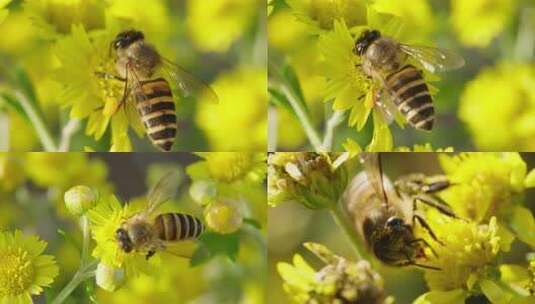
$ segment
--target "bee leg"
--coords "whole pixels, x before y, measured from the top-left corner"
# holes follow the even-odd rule
[[[449,181],[447,178],[441,175],[441,179],[442,177],[445,179],[427,183],[423,186],[422,190],[427,193],[435,193],[443,190],[447,188],[451,185]]]
[[[359,96],[357,100],[359,101],[363,99],[366,95],[367,94],[363,94]]]
[[[125,78],[123,78],[114,74],[105,72],[100,72],[98,71],[93,73],[98,77],[106,79],[112,79],[124,82],[126,82],[127,79]]]
[[[443,246],[444,246],[444,243],[437,238],[435,234],[427,223],[420,215],[414,214],[412,219],[414,223],[415,219],[430,235],[435,241]]]
[[[154,250],[149,250],[145,257],[146,259],[147,260],[148,260],[157,252]]]
[[[398,266],[414,266],[427,269],[436,270],[438,271],[443,269],[437,267],[426,265],[421,264],[417,263],[409,257],[409,256],[405,251],[405,256],[407,260],[396,264]]]
[[[457,218],[457,216],[450,209],[446,202],[445,202],[436,196],[425,195],[423,194],[418,194],[420,195],[416,195],[413,199],[413,207],[415,211],[416,209],[416,202],[419,201],[438,210],[440,212],[444,214],[453,218]]]
[[[420,239],[415,239],[409,242],[409,244],[423,243],[426,247],[430,249],[434,256],[438,258],[438,254],[436,252],[433,248],[425,239],[419,238]]]

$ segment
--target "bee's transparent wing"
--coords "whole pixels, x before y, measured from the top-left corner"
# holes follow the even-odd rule
[[[391,98],[384,90],[379,90],[374,97],[374,101],[377,108],[384,118],[387,124],[390,125],[394,120],[396,116],[398,110]]]
[[[420,62],[423,67],[432,73],[456,69],[464,66],[465,62],[463,58],[455,52],[445,49],[423,46],[400,44],[400,49],[404,52]]]
[[[201,80],[191,74],[178,65],[167,59],[163,58],[162,63],[161,69],[163,72],[169,79],[172,83],[173,87],[177,87],[182,93],[186,97],[194,95],[198,97],[199,96],[204,96],[209,102],[214,103],[218,103],[219,99],[217,95],[212,88]]]
[[[149,215],[153,213],[161,204],[175,197],[179,184],[179,175],[176,171],[171,171],[166,174],[152,187],[147,196],[147,206],[146,213]]]
[[[388,201],[385,189],[384,188],[383,173],[380,153],[363,152],[359,154],[359,159],[364,168],[364,170],[370,183],[374,189],[377,194],[383,196],[385,202]]]

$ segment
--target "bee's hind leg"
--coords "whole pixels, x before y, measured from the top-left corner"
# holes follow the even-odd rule
[[[453,218],[457,218],[457,217],[450,208],[448,204],[437,196],[433,196],[425,194],[421,194],[417,195],[413,198],[414,210],[416,210],[416,203],[419,201],[427,205],[436,209],[443,214]]]

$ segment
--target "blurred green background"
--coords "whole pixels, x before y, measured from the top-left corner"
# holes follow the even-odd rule
[[[316,242],[326,245],[332,252],[349,259],[355,259],[354,249],[329,212],[325,210],[311,210],[298,203],[283,203],[268,210],[268,239],[269,273],[268,284],[269,288],[268,303],[287,303],[288,299],[282,288],[283,282],[276,268],[278,262],[292,263],[293,254],[298,253],[315,269],[321,269],[325,264],[301,245],[305,242]],[[401,268],[382,266],[376,269],[383,277],[385,284],[385,294],[394,296],[397,303],[409,303],[428,290],[421,271],[414,268]],[[383,169],[392,181],[400,176],[411,173],[438,174],[443,173],[438,162],[437,153],[382,153],[382,159]],[[502,262],[509,263],[525,263],[526,254],[530,251],[530,247],[518,241],[516,241]],[[526,193],[525,206],[535,212],[535,191],[528,189]],[[520,155],[526,163],[529,171],[535,167],[535,153],[524,153]]]
[[[337,18],[344,18],[348,23],[359,18],[359,9],[371,4],[378,12],[389,13],[404,18],[403,37],[398,37],[401,43],[420,44],[446,48],[457,52],[464,57],[466,64],[463,68],[439,74],[441,81],[431,83],[440,90],[434,97],[436,120],[434,130],[430,133],[417,131],[408,126],[403,130],[391,124],[395,147],[429,143],[435,148],[452,147],[456,150],[471,151],[477,150],[494,151],[532,151],[535,147],[535,31],[535,6],[533,0],[418,0],[412,1],[382,0],[338,0],[334,1],[312,0],[272,0],[268,20],[269,69],[280,68],[287,63],[296,71],[314,127],[322,134],[327,120],[332,113],[332,102],[325,103],[326,80],[322,75],[321,60],[320,51],[317,43],[318,31],[311,30],[310,22],[322,21],[326,24]],[[310,145],[298,121],[287,108],[272,105],[270,121],[274,122],[270,130],[275,130],[270,137],[271,150],[311,150]],[[369,143],[372,135],[373,123],[369,121],[361,132],[343,122],[336,130],[333,149],[340,151],[347,138],[353,139],[363,147]]]
[[[266,3],[261,0],[220,0],[216,1],[174,0],[133,1],[127,0],[10,0],[0,2],[0,117],[0,150],[23,151],[39,151],[44,149],[42,130],[47,130],[55,150],[60,149],[64,132],[71,132],[69,150],[120,151],[156,151],[145,136],[137,137],[131,128],[127,135],[124,127],[112,121],[100,139],[93,137],[87,125],[87,117],[95,110],[85,109],[80,123],[70,122],[72,117],[71,104],[84,107],[82,103],[101,104],[103,86],[94,79],[94,71],[99,63],[97,53],[108,54],[108,44],[98,42],[101,36],[113,37],[121,30],[134,27],[144,32],[147,41],[156,45],[160,53],[211,86],[219,96],[220,104],[204,102],[202,96],[178,100],[177,110],[179,129],[174,149],[180,151],[265,151],[267,114],[266,79]],[[35,113],[43,121],[41,126],[32,120],[18,93],[25,95]],[[84,49],[85,43],[72,27],[81,27],[89,36],[90,49]],[[64,89],[72,83],[77,91]],[[115,135],[110,129],[117,130]]]
[[[177,198],[161,207],[167,211],[188,213],[203,219],[203,210],[189,195],[191,180],[182,169],[191,164],[202,160],[199,156],[187,153],[158,154],[146,153],[0,153],[0,230],[11,232],[17,229],[28,235],[35,235],[49,243],[45,253],[55,256],[61,272],[50,288],[45,288],[45,294],[35,299],[35,303],[45,303],[45,296],[50,301],[71,279],[79,264],[82,234],[76,217],[69,214],[63,201],[63,192],[75,185],[88,185],[99,191],[100,195],[114,193],[121,202],[142,202],[150,186],[154,185],[165,173],[171,170],[182,173]],[[218,256],[199,266],[189,267],[189,260],[171,256],[166,265],[150,274],[128,279],[124,287],[114,292],[107,292],[95,285],[94,277],[79,286],[65,303],[199,303],[265,303],[266,273],[267,256],[265,247],[266,217],[266,204],[265,186],[260,184],[256,187],[249,186],[250,192],[234,194],[243,199],[243,216],[255,221],[262,227],[256,234],[245,228],[239,232],[239,251],[235,263],[225,256]],[[66,238],[58,233],[58,228],[65,232]],[[96,302],[90,301],[91,295]]]

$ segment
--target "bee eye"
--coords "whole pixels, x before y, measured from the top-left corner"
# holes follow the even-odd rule
[[[388,219],[386,223],[386,225],[393,228],[397,228],[403,226],[404,224],[403,220],[399,218],[395,217],[391,217],[393,218]]]

